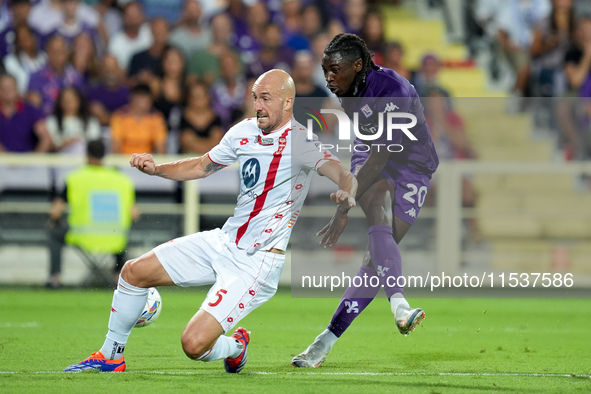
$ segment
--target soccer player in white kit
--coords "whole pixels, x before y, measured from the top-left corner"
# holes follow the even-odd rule
[[[235,162],[240,164],[240,190],[235,211],[222,228],[198,233],[172,240],[135,259],[128,261],[122,269],[117,289],[114,294],[106,339],[101,349],[82,362],[68,366],[64,371],[98,370],[108,372],[122,372],[126,366],[123,354],[126,342],[145,305],[149,287],[170,285],[185,286],[213,285],[201,307],[187,324],[181,338],[183,350],[189,358],[201,361],[223,360],[228,373],[239,373],[246,363],[249,332],[242,328],[236,329],[231,337],[223,335],[254,309],[270,299],[276,291],[291,230],[300,212],[314,171],[326,176],[338,185],[339,190],[330,197],[335,203],[349,208],[354,206],[357,183],[352,174],[329,152],[318,150],[317,141],[308,141],[306,129],[291,118],[295,90],[292,78],[282,70],[271,70],[257,79],[252,90],[256,117],[243,120],[227,132],[220,143],[204,156],[156,165],[150,154],[133,154],[129,163],[144,173],[180,181],[203,178]]]

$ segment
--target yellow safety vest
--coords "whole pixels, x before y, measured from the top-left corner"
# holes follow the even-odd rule
[[[91,165],[87,165],[68,175],[66,179],[67,191],[67,197],[70,211],[68,216],[69,230],[66,236],[66,242],[71,245],[76,245],[91,253],[119,253],[125,249],[132,220],[131,213],[135,200],[134,184],[130,178],[113,168]]]

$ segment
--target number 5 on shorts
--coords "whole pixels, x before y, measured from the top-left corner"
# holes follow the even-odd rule
[[[212,307],[214,307],[218,305],[222,300],[222,293],[227,295],[227,291],[223,289],[220,289],[214,294],[218,297],[216,301],[214,302],[209,302],[208,305]]]

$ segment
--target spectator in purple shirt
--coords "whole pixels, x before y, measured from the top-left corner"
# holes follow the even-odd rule
[[[116,58],[112,55],[106,55],[101,64],[100,71],[100,81],[97,85],[90,88],[87,93],[87,97],[91,114],[99,119],[101,125],[106,126],[110,125],[111,113],[129,103],[130,99],[130,91],[125,83],[123,70],[119,66]]]
[[[50,114],[53,110],[55,102],[61,89],[66,86],[74,86],[82,88],[83,84],[83,79],[72,65],[68,63],[68,51],[66,43],[62,37],[56,36],[52,36],[47,43],[46,50],[48,58],[48,62],[44,68],[32,74],[30,78],[27,97],[28,101],[34,105],[42,109],[45,115]]]
[[[15,31],[18,26],[27,25],[27,18],[31,9],[30,0],[11,0],[9,3],[10,7],[9,10],[10,10],[9,14],[12,20],[9,24],[2,29],[0,27],[0,59],[13,52],[16,38],[15,35]],[[33,29],[36,35],[39,36],[39,32]]]
[[[247,74],[247,78],[256,78],[256,76],[272,69],[281,69],[287,72],[290,72],[290,67],[293,62],[294,51],[290,48],[284,46],[283,34],[281,28],[275,24],[268,24],[264,29],[263,47],[259,52],[255,60],[248,65]]]
[[[51,147],[51,139],[46,127],[43,114],[39,110],[23,101],[18,94],[17,83],[14,77],[5,74],[0,77],[0,152],[47,152]]]

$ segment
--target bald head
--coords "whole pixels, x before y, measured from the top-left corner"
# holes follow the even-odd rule
[[[257,120],[258,126],[264,133],[269,133],[282,127],[290,121],[292,117],[293,102],[295,95],[295,88],[293,80],[289,74],[282,70],[274,69],[263,74],[255,81],[252,91],[254,102],[254,109],[257,115]]]
[[[264,85],[275,91],[281,98],[294,97],[295,95],[295,87],[294,82],[290,75],[286,72],[282,70],[278,69],[273,69],[261,75],[255,82],[253,89],[258,85]]]

